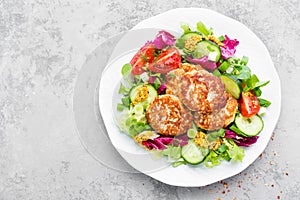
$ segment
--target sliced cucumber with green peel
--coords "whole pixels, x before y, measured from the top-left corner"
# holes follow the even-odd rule
[[[145,85],[147,86],[148,92],[148,98],[142,102],[146,102],[148,104],[152,101],[153,101],[156,96],[158,96],[157,90],[151,85],[149,84]],[[130,101],[133,102],[136,98],[138,95],[138,93],[139,89],[143,87],[144,85],[145,84],[140,84],[136,86],[131,89],[129,93]]]
[[[216,62],[221,58],[221,52],[220,47],[216,44],[210,41],[205,40],[200,42],[197,45],[197,47],[192,54],[192,57],[195,58],[202,58],[204,56],[208,56],[209,58],[211,57],[210,54],[214,54],[213,58],[209,60]]]
[[[233,76],[229,74],[223,74],[225,75],[221,75],[220,77],[222,81],[225,86],[226,91],[232,95],[235,99],[239,99],[242,91],[241,83],[238,79]]]
[[[187,134],[188,137],[191,138],[195,138],[195,137],[197,134],[198,133],[197,130],[192,128],[193,129],[188,129]]]
[[[195,144],[193,140],[190,140],[187,145],[183,146],[182,149],[181,153],[184,160],[188,163],[194,165],[196,165],[202,162],[208,154],[209,153],[209,149],[207,148],[200,147]]]
[[[189,39],[194,36],[201,36],[199,33],[195,32],[190,32],[185,34],[181,37],[184,41],[185,41]]]
[[[190,32],[188,33],[187,33],[182,36],[181,36],[180,40],[183,41],[183,46],[181,47],[184,53],[189,54],[190,54],[193,52],[185,48],[185,45],[186,41],[190,39],[194,36],[201,36],[199,33],[195,32]]]
[[[250,117],[245,117],[240,114],[238,114],[235,119],[235,124],[239,130],[243,132],[245,135],[249,137],[258,135],[262,130],[264,126],[264,123],[262,119],[259,115],[255,115]]]

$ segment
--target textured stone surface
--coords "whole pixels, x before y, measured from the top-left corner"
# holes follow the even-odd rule
[[[228,1],[175,1],[169,2],[157,0],[153,1],[126,1],[58,0],[38,0],[34,1],[12,0],[0,0],[0,153],[0,199],[219,199],[278,199],[300,199],[300,157],[297,149],[300,138],[299,86],[300,66],[300,4],[299,0],[283,1],[232,0]],[[72,107],[72,96],[77,75],[88,54],[107,38],[116,33],[129,29],[142,20],[175,7],[200,7],[209,8],[242,22],[256,33],[267,46],[282,82],[282,113],[273,137],[265,151],[249,168],[240,174],[225,180],[229,188],[225,188],[221,182],[200,188],[183,188],[165,185],[142,174],[120,173],[101,165],[90,156],[81,145],[75,130]]]

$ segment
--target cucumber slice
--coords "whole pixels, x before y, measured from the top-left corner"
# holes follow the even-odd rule
[[[186,41],[190,39],[194,36],[201,36],[199,33],[195,32],[190,32],[185,34],[180,38],[181,44],[181,46],[179,48],[183,50],[183,52],[187,54],[191,54],[193,52],[185,48],[185,45]]]
[[[187,134],[188,137],[191,138],[195,138],[195,137],[197,134],[198,133],[197,130],[192,128],[193,129],[188,129]]]
[[[143,115],[144,111],[144,108],[142,104],[140,103],[136,104],[133,108],[132,112],[134,112],[136,116],[137,115]]]
[[[221,57],[221,51],[219,46],[214,43],[210,41],[205,40],[198,43],[197,46],[196,50],[192,53],[192,57],[195,58],[202,58],[204,56],[208,56],[211,61],[217,62]],[[210,55],[214,54],[213,55],[213,56]]]
[[[225,86],[226,91],[232,95],[235,99],[239,99],[242,91],[241,82],[237,79],[231,75],[229,74],[223,74],[225,75],[221,75],[220,77],[222,81]]]
[[[209,149],[201,147],[199,147],[195,144],[193,140],[190,140],[187,145],[183,146],[182,149],[181,154],[184,160],[188,163],[194,165],[196,165],[202,162],[208,154],[209,153]]]
[[[250,117],[245,117],[240,114],[238,114],[235,119],[235,123],[238,129],[240,129],[245,135],[250,137],[251,136],[255,136],[259,134],[262,130],[264,126],[263,120],[262,119],[259,115],[255,115]]]
[[[148,98],[142,102],[146,102],[148,104],[152,101],[153,101],[156,96],[158,96],[157,90],[151,85],[149,84],[146,85],[148,89]],[[144,84],[140,84],[136,86],[131,89],[129,93],[130,101],[132,102],[134,101],[138,94],[138,91],[142,86],[143,88]]]
[[[199,33],[195,32],[191,32],[184,34],[181,38],[185,41],[194,36],[201,36]]]

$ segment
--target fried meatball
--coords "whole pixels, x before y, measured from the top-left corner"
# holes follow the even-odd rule
[[[166,83],[167,89],[166,94],[172,94],[178,97],[185,106],[191,110],[203,113],[209,113],[214,111],[223,108],[226,104],[228,97],[225,93],[225,87],[220,78],[212,74],[205,70],[199,65],[195,65],[187,63],[183,63],[178,69],[170,71],[166,76]]]
[[[195,65],[188,63],[184,63],[180,65],[180,68],[184,70],[186,72],[190,72],[196,70],[203,70],[203,68],[199,65]]]
[[[209,91],[207,99],[210,103],[210,109],[209,111],[213,112],[214,110],[218,110],[224,107],[225,106],[228,99],[228,97],[225,90],[225,86],[222,82],[220,78],[210,73],[206,73],[208,74],[204,75],[204,79],[208,85]]]
[[[180,92],[179,98],[184,105],[191,110],[194,111],[206,112],[209,108],[209,103],[207,100],[209,90],[208,85],[205,81],[203,77],[204,72],[203,74],[199,71],[191,71],[193,72],[189,72],[185,73],[183,77],[182,76],[181,84],[178,85]]]
[[[223,127],[227,126],[234,121],[235,115],[237,110],[238,104],[237,100],[233,98],[230,94],[226,93],[226,95],[228,99],[225,107],[219,110],[216,110],[210,113],[204,113],[196,112],[194,115],[194,121],[197,126],[205,130],[217,130]]]
[[[178,97],[180,93],[180,87],[178,87],[185,72],[183,69],[179,68],[174,70],[173,70],[168,73],[165,78],[166,80],[166,93],[168,94],[172,94]]]
[[[149,124],[156,132],[162,135],[167,136],[174,136],[179,135],[185,133],[188,129],[192,127],[192,121],[193,117],[190,111],[183,106],[180,101],[176,96],[167,94],[165,95],[161,95],[156,97],[148,106],[146,110],[146,117]]]
[[[225,113],[225,120],[224,127],[228,126],[228,125],[234,121],[236,112],[238,107],[238,103],[236,99],[231,96],[231,95],[227,93],[228,97],[228,98],[225,108],[224,107]]]
[[[179,68],[176,69],[171,71],[167,74],[166,75],[165,80],[166,78],[166,86],[167,88],[166,93],[168,94],[172,94],[178,97],[181,95],[180,88],[181,82],[183,77],[185,73],[190,72],[197,70],[202,69],[200,65],[194,65],[187,63],[182,63]]]
[[[225,86],[221,81],[219,77],[213,75],[205,70],[200,70],[196,71],[186,72],[182,78],[182,82],[179,85],[181,93],[179,97],[183,104],[187,106],[190,110],[199,112],[204,113],[209,113],[222,108],[226,105],[226,102],[228,97],[225,93]]]
[[[170,71],[166,76],[166,84],[167,88],[166,93],[171,94],[179,98],[180,102],[190,110],[195,112],[194,118],[194,122],[201,128],[207,130],[216,130],[228,125],[234,120],[235,113],[237,108],[237,101],[228,94],[226,93],[224,85],[219,77],[215,76],[202,68],[200,65],[195,65],[187,63],[183,63],[178,69]]]
[[[222,110],[215,110],[214,112],[208,113],[202,113],[198,112],[194,114],[194,121],[196,125],[202,129],[211,131],[213,130],[217,130],[223,127],[225,120],[225,113],[224,109],[220,109]]]

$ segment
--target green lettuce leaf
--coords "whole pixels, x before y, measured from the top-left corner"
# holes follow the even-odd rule
[[[191,32],[191,30],[188,24],[184,23],[183,24],[182,22],[180,27],[183,29],[184,33],[185,34]]]
[[[271,104],[271,102],[265,99],[259,98],[258,99],[261,107],[269,107]]]
[[[168,145],[166,149],[162,150],[163,155],[167,156],[169,161],[176,161],[181,158],[181,146],[178,146]]]
[[[197,30],[201,33],[206,36],[211,35],[213,34],[212,29],[213,28],[208,29],[200,20],[197,24]]]
[[[230,157],[232,158],[234,162],[240,161],[241,163],[245,154],[244,153],[244,149],[236,145],[234,145],[232,149],[229,152]]]
[[[128,94],[130,90],[129,88],[126,88],[121,82],[120,87],[118,93],[121,94]]]

